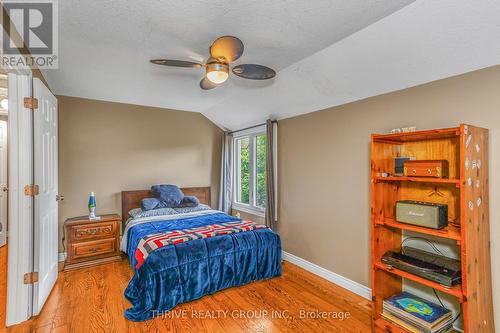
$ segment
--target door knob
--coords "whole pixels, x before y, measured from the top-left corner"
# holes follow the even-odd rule
[[[4,186],[3,188],[2,186],[2,191],[4,192],[8,192],[8,187]]]

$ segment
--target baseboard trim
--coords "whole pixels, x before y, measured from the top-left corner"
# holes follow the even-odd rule
[[[58,254],[58,261],[60,262],[64,262],[66,259],[66,254],[67,256],[66,252],[61,252],[59,253]]]
[[[283,259],[304,269],[329,281],[334,283],[368,300],[372,300],[371,293],[371,289],[363,285],[338,274],[321,267],[302,258],[296,256],[292,254],[282,250],[282,257]]]

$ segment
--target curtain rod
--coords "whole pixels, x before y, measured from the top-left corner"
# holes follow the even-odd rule
[[[265,123],[261,123],[263,124],[260,124],[252,126],[237,130],[227,132],[228,134],[232,134],[242,131],[258,127],[265,125],[267,124]],[[279,121],[275,120],[272,120],[271,123],[276,123]]]

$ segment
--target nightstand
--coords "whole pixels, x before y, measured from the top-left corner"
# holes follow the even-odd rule
[[[67,257],[64,269],[66,271],[121,260],[119,244],[120,244],[120,231],[121,217],[115,213],[108,215],[102,215],[100,220],[90,221],[87,216],[71,218],[66,220],[64,225],[67,242]]]

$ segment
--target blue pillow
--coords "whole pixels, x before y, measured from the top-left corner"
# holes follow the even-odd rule
[[[180,205],[184,196],[183,192],[182,192],[178,186],[165,184],[166,185],[155,185],[151,187],[151,193],[153,197],[159,200],[167,207],[175,207]]]
[[[176,207],[195,207],[199,205],[199,201],[197,197],[195,196],[184,196],[184,197],[179,206]]]
[[[141,208],[143,211],[147,211],[162,208],[167,208],[165,204],[163,202],[156,198],[143,198],[141,202]]]

